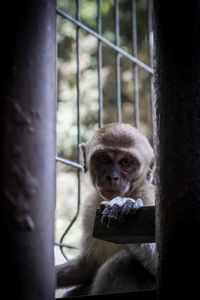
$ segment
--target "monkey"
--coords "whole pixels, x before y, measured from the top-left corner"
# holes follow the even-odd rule
[[[79,146],[82,152],[83,160],[84,172],[89,172],[93,188],[92,193],[86,198],[83,209],[83,218],[82,222],[83,230],[80,253],[77,257],[57,266],[57,288],[70,287],[76,287],[70,291],[65,295],[94,294],[100,294],[118,292],[124,292],[137,290],[150,289],[155,287],[156,266],[157,256],[156,248],[154,243],[140,244],[116,244],[94,238],[92,235],[95,216],[97,208],[101,207],[102,211],[102,223],[112,226],[112,222],[121,221],[128,215],[133,215],[143,206],[155,205],[155,189],[153,184],[149,180],[152,167],[154,160],[154,153],[149,141],[140,131],[130,124],[117,122],[106,125],[95,132],[90,141]]]

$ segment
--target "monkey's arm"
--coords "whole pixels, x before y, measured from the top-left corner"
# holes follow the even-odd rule
[[[92,280],[95,270],[96,272],[96,267],[95,262],[92,261],[92,258],[89,262],[84,256],[78,256],[77,258],[69,260],[69,261],[63,264],[56,266],[57,287],[57,288],[68,287],[76,285],[78,285],[86,283]]]
[[[109,202],[102,202],[103,209],[101,222],[105,224],[109,227],[114,223],[120,221],[118,222],[123,222],[126,217],[134,214],[143,206],[143,202],[140,198],[135,200],[131,198],[117,197]],[[150,273],[154,276],[156,275],[157,258],[156,243],[143,243],[141,244],[128,244],[127,246],[134,255]]]
[[[144,244],[138,244],[138,247],[136,248],[132,245],[128,245],[129,248],[131,252],[134,251],[134,255],[142,264],[145,268],[149,270],[150,273],[154,276],[156,276],[157,270],[158,256],[155,243],[146,243]]]

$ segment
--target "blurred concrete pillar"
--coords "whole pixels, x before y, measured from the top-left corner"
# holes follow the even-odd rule
[[[47,300],[54,299],[55,280],[54,267],[54,254],[53,250],[54,238],[55,181],[55,152],[56,138],[55,134],[56,92],[56,0],[21,0],[19,1],[5,1],[1,6],[1,14],[5,16],[7,20],[1,21],[1,97],[0,154],[1,197],[0,211],[1,251],[1,294],[6,294],[6,300],[10,298],[24,300]]]
[[[158,186],[157,209],[157,231],[156,236],[158,244],[159,254],[158,281],[158,299],[168,299],[179,296],[180,300],[184,296],[191,299],[200,297],[199,283],[200,259],[200,1],[196,0],[188,1],[170,1],[154,0],[155,64],[156,62],[155,81],[157,98],[158,156]]]

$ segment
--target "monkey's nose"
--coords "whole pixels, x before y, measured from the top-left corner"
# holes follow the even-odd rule
[[[116,183],[119,179],[119,177],[117,176],[106,176],[106,177],[108,181],[108,182],[112,183]]]

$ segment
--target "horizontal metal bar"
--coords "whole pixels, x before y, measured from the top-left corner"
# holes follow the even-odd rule
[[[118,243],[122,244],[127,243],[151,243],[155,242],[155,206],[145,206],[140,209],[133,217],[133,215],[127,216],[123,223],[117,222],[112,224],[112,227],[107,227],[106,224],[102,224],[101,221],[102,213],[101,209],[97,209],[93,231],[93,237],[114,243]]]
[[[59,246],[64,247],[71,249],[80,249],[76,246],[75,246],[63,243],[55,242],[54,245],[57,246],[61,247]]]
[[[147,65],[130,54],[128,52],[117,46],[105,38],[101,35],[97,33],[85,25],[68,14],[57,8],[57,13],[61,16],[69,20],[77,26],[81,28],[87,32],[92,35],[99,40],[100,40],[105,44],[125,57],[139,66],[151,74],[153,74],[153,69]]]
[[[131,292],[121,292],[108,294],[108,297],[111,296],[115,299],[118,300],[125,299],[144,300],[156,300],[157,298],[156,290],[151,289],[153,290],[148,289],[150,290],[142,290]],[[96,295],[88,295],[71,297],[77,300],[80,299],[84,300],[93,299],[104,300],[106,295],[104,294],[100,294]],[[63,298],[55,298],[55,300],[63,300]],[[72,298],[70,297],[69,297],[70,299]]]
[[[56,157],[56,161],[60,162],[67,165],[77,168],[82,170],[83,168],[84,167],[80,164],[75,162],[72,162],[72,161],[62,158],[56,156],[55,159]]]

